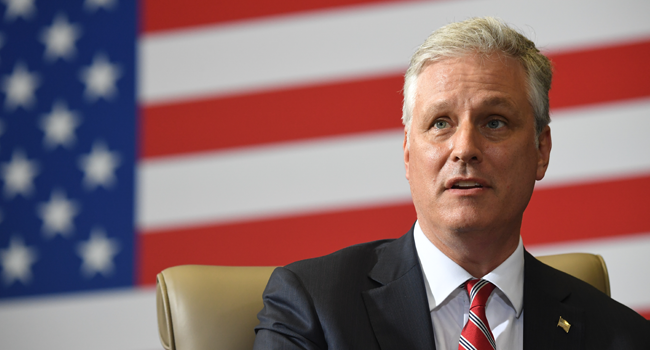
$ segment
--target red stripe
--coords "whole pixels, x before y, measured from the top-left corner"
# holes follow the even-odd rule
[[[613,235],[641,233],[650,232],[650,201],[650,176],[614,181],[583,184],[535,191],[524,216],[522,227],[522,235],[524,242],[529,245],[608,237]]]
[[[415,220],[415,212],[411,204],[321,214],[235,224],[173,230],[140,234],[140,263],[138,280],[140,284],[154,284],[156,274],[168,267],[185,264],[261,266],[267,265],[272,266],[285,265],[293,261],[327,254],[344,247],[359,243],[378,239],[399,237],[407,231]]]
[[[140,234],[139,256],[140,260],[138,280],[140,284],[154,284],[156,274],[167,267],[185,264],[236,265],[283,265],[296,260],[323,255],[352,244],[378,239],[398,237],[408,230],[416,218],[412,204],[398,205],[251,222],[163,231]],[[522,235],[526,244],[547,243],[650,232],[650,221],[647,217],[650,207],[647,200],[650,196],[650,176],[631,179],[539,190],[535,192],[524,218]]]
[[[307,11],[373,3],[397,2],[399,0],[311,0],[307,1],[285,0],[264,1],[254,0],[223,1],[207,0],[142,0],[143,26],[143,32],[153,32],[183,28],[216,24],[226,22]]]
[[[142,111],[142,137],[141,154],[144,158],[214,150],[226,148],[354,133],[394,128],[400,128],[402,77],[397,75],[364,80],[307,87],[230,97],[201,100],[144,107]],[[551,108],[558,108],[650,96],[650,64],[650,40],[638,43],[555,55],[550,56],[556,66],[556,75],[551,92]]]
[[[142,154],[145,158],[290,140],[295,140],[400,127],[402,76],[391,77],[324,85],[225,98],[149,107],[142,110],[143,136]]]
[[[650,41],[640,42],[581,51],[550,55],[555,67],[552,88],[549,95],[552,108],[559,108],[650,96]]]

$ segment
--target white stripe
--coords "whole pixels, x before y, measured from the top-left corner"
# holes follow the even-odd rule
[[[224,152],[145,160],[138,165],[137,219],[140,230],[145,232],[162,228],[207,224],[384,204],[410,202],[410,190],[404,176],[402,146],[403,131],[398,130],[377,133],[291,143],[262,147],[254,147]],[[552,124],[553,149],[547,177],[539,185],[543,187],[650,173],[650,139],[645,134],[650,127],[650,100],[581,109],[566,110],[557,114]]]
[[[147,350],[162,349],[158,336],[156,314],[155,289],[130,289],[125,291],[121,291],[67,294],[63,296],[28,298],[0,302],[0,348],[16,350],[51,349],[80,350]]]
[[[632,308],[642,310],[650,310],[650,294],[646,291],[650,290],[650,279],[647,278],[650,274],[650,233],[642,233],[634,235],[613,237],[604,239],[584,240],[573,242],[526,246],[527,250],[534,255],[548,255],[575,252],[582,252],[602,255],[606,263],[609,274],[612,298]],[[527,237],[523,237],[525,243]]]
[[[593,105],[585,108],[572,108],[552,114],[551,132],[552,136],[552,149],[549,167],[545,178],[538,183],[538,188],[602,180],[610,178],[627,177],[650,172],[650,138],[647,133],[650,127],[650,99],[642,99],[637,101],[597,105]]]
[[[375,205],[390,202],[410,202],[410,190],[404,175],[402,147],[403,132],[384,132],[365,135],[307,142],[302,142],[196,156],[179,157],[166,160],[146,160],[138,166],[138,218],[140,228],[146,230],[171,226],[233,221],[256,218],[326,210],[330,208],[346,208]]]
[[[145,35],[138,43],[139,101],[149,104],[277,87],[404,71],[412,53],[431,31],[450,22],[474,16],[492,15],[500,17],[524,31],[541,47],[548,51],[637,39],[650,36],[650,22],[646,19],[650,10],[650,2],[642,0],[598,1],[583,0],[567,2],[563,0],[539,0],[522,2],[517,0],[485,0],[477,1],[415,2],[383,4],[315,12],[187,30]]]

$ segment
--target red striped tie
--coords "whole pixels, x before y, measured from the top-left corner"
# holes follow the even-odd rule
[[[461,333],[459,345],[459,350],[496,350],[496,344],[486,316],[485,306],[488,299],[495,287],[493,284],[485,280],[474,279],[468,281],[466,285],[470,299],[470,303],[469,318]]]

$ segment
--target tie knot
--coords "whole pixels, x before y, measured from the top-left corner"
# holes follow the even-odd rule
[[[481,305],[481,306],[485,306],[487,300],[491,294],[495,287],[492,283],[486,280],[480,279],[474,279],[467,281],[466,287],[469,295],[471,308]]]

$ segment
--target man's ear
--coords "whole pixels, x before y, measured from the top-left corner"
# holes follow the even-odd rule
[[[405,174],[407,180],[409,180],[409,155],[410,157],[409,151],[408,134],[405,128],[404,135],[403,148],[404,154]]]
[[[552,148],[552,143],[550,127],[546,126],[544,130],[540,134],[538,138],[538,158],[536,180],[540,180],[544,178],[547,169],[549,164],[551,148]]]

